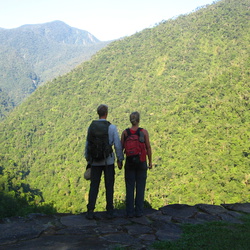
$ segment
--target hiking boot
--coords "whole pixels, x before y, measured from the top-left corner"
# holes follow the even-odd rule
[[[89,212],[88,210],[85,217],[89,220],[93,220],[94,218],[94,212],[90,210]]]

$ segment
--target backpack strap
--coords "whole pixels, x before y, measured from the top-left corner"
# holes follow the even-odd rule
[[[131,133],[130,128],[127,128],[126,130],[127,134],[126,135],[125,134],[126,138],[131,135]]]
[[[139,139],[140,142],[144,142],[145,141],[144,138],[144,134],[142,130],[144,129],[140,127],[139,127],[136,132],[135,134],[138,135]],[[126,133],[124,135],[124,141],[127,141],[125,140],[129,137],[128,136],[132,135],[131,130],[130,132],[130,128],[125,129]]]
[[[139,127],[136,132],[136,133],[140,138],[140,132],[142,129],[143,128]]]

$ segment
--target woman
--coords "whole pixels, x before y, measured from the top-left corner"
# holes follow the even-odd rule
[[[148,132],[144,129],[139,127],[140,115],[137,111],[130,114],[131,128],[124,130],[121,136],[121,140],[123,148],[126,154],[125,172],[126,194],[126,212],[128,217],[131,218],[135,215],[137,217],[141,217],[143,214],[144,196],[146,183],[147,173],[147,168],[152,169],[152,154],[151,149]],[[129,153],[127,149],[128,139],[131,135],[135,137],[137,136],[140,143],[140,151],[139,156],[135,157],[129,156],[128,157]],[[148,165],[147,167],[146,154],[148,159]]]

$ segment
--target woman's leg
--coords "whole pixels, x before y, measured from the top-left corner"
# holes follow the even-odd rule
[[[142,162],[139,167],[136,172],[136,188],[135,207],[135,213],[137,217],[139,217],[143,215],[144,205],[145,187],[146,185],[147,173],[147,166],[146,162]]]
[[[134,198],[135,180],[135,169],[126,162],[125,167],[125,174],[126,192],[126,212],[128,217],[133,217],[134,215]]]

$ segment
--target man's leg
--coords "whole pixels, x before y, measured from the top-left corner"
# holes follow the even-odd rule
[[[105,190],[106,188],[106,209],[112,216],[113,210],[113,204],[114,186],[115,172],[114,168],[114,164],[106,166],[104,168]]]
[[[100,182],[102,173],[103,167],[97,166],[91,166],[91,177],[90,181],[91,181],[90,185],[89,196],[89,201],[87,207],[89,212],[90,211],[94,212],[96,202],[99,189]]]

